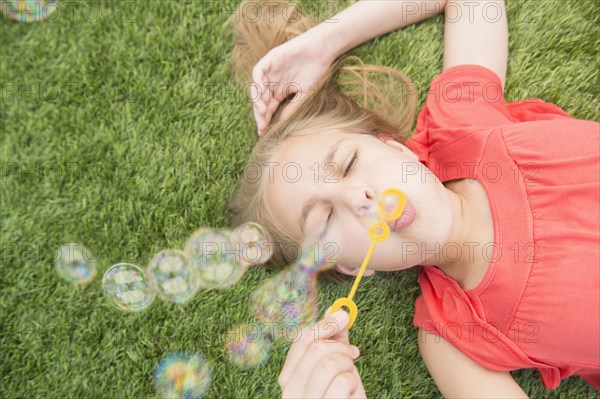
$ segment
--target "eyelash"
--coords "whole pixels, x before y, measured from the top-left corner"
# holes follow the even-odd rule
[[[358,150],[355,150],[354,154],[345,171],[343,176],[346,177],[354,165],[354,164],[358,158]]]
[[[358,150],[355,150],[352,157],[351,161],[348,164],[345,171],[344,172],[343,177],[346,177],[349,173],[354,165],[358,158]],[[332,208],[327,218],[326,224],[330,221],[330,220],[333,214],[333,208]]]

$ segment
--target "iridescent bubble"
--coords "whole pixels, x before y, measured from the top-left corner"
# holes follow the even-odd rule
[[[90,283],[94,278],[97,272],[95,265],[96,261],[92,254],[85,248],[81,245],[77,243],[68,243],[63,245],[58,250],[55,265],[56,270],[60,277],[69,283],[73,283],[83,285]]]
[[[242,263],[248,265],[256,265],[263,264],[269,260],[273,252],[273,242],[268,232],[259,224],[252,222],[248,222],[239,226],[233,231],[231,240],[235,244],[239,244],[240,258]]]
[[[312,243],[305,243],[301,250],[300,257],[295,263],[299,269],[306,273],[312,278],[316,278],[318,273],[334,267],[337,262],[335,255],[339,249],[337,242],[328,240],[326,237],[334,237],[331,233],[319,241],[315,241]]]
[[[156,293],[145,271],[139,266],[133,264],[123,263],[112,265],[105,273],[102,282],[104,293],[109,302],[117,308],[121,310],[130,311],[140,311],[147,308],[155,299]]]
[[[0,6],[0,11],[2,12],[10,18],[20,22],[37,22],[45,19],[54,12],[55,12],[58,7],[58,0],[2,0]]]
[[[157,393],[163,398],[176,398],[195,399],[202,398],[208,389],[211,381],[211,372],[210,367],[203,356],[197,354],[179,353],[173,353],[163,358],[157,365],[154,370],[154,380]]]
[[[378,204],[378,210],[380,214],[380,218],[384,221],[389,221],[397,219],[400,217],[403,211],[406,204],[406,197],[404,193],[400,190],[393,188],[389,188],[384,191],[379,197],[377,202]]]
[[[383,195],[379,201],[379,205],[381,208],[384,216],[387,220],[387,215],[389,215],[393,214],[398,207],[400,203],[398,198],[396,196],[390,195]]]
[[[162,250],[153,257],[148,266],[147,271],[156,291],[160,298],[166,301],[177,303],[184,303],[190,300],[196,293],[199,287],[198,282],[198,276],[199,272],[197,268],[191,265],[187,256],[184,252],[176,250]]]
[[[323,262],[323,258],[319,257],[310,264],[311,255],[306,255],[307,249],[305,248],[299,261],[289,266],[274,277],[264,282],[251,296],[251,304],[259,321],[266,325],[275,324],[280,326],[293,325],[302,329],[315,323],[319,312],[319,304],[316,283],[316,274]]]
[[[269,359],[272,345],[270,339],[264,332],[261,325],[257,324],[243,324],[230,329],[227,334],[225,345],[225,352],[230,361],[238,367],[244,369],[248,369],[255,368],[262,365]]]
[[[185,246],[185,252],[192,263],[197,267],[199,272],[198,276],[199,286],[203,288],[222,288],[230,286],[238,282],[241,278],[244,272],[244,268],[239,264],[239,255],[230,239],[229,233],[224,230],[205,228],[201,228],[192,234]]]
[[[394,189],[387,189],[374,202],[366,206],[362,216],[363,224],[368,227],[379,222],[384,223],[398,219],[401,215],[406,203],[406,197],[400,190]]]

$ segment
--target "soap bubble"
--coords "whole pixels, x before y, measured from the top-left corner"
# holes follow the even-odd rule
[[[381,214],[381,218],[386,221],[398,219],[401,215],[406,203],[406,197],[404,193],[397,189],[391,188],[386,190],[379,196],[378,203],[378,207]]]
[[[362,218],[367,226],[370,226],[374,223],[381,222],[383,223],[398,219],[401,215],[406,203],[406,198],[403,192],[397,189],[388,189],[378,196],[374,202],[366,206],[365,212],[363,213]]]
[[[310,326],[316,322],[319,310],[319,304],[315,279],[297,266],[293,265],[265,282],[251,295],[251,303],[258,320],[265,325],[275,324],[281,326],[288,324],[297,325],[300,329]]]
[[[109,302],[117,308],[121,310],[130,311],[140,311],[148,307],[155,299],[156,293],[145,272],[141,267],[133,264],[123,263],[112,265],[105,273],[102,281],[104,293]]]
[[[227,334],[225,345],[225,352],[230,361],[238,367],[244,369],[254,368],[264,364],[269,359],[271,350],[271,341],[268,336],[264,333],[260,325],[257,323],[253,325],[249,324],[243,324],[230,329]]]
[[[233,231],[231,241],[235,244],[239,244],[239,247],[241,263],[248,265],[257,265],[262,264],[268,261],[272,255],[273,251],[273,242],[268,232],[259,224],[252,222],[248,222],[239,226]]]
[[[332,268],[337,263],[336,259],[326,259],[327,255],[334,256],[339,248],[335,241],[326,241],[323,239],[320,241],[316,241],[312,243],[305,243],[301,250],[300,258],[295,263],[300,270],[308,274],[311,278],[315,278],[318,273]],[[333,237],[333,234],[328,234],[327,237]]]
[[[90,283],[94,278],[96,274],[96,261],[91,253],[84,247],[77,243],[68,243],[63,245],[58,250],[55,265],[56,270],[60,277],[66,281],[72,283],[83,285]]]
[[[198,268],[199,274],[198,276],[199,286],[205,288],[223,288],[237,283],[241,278],[245,270],[238,261],[239,255],[232,244],[229,234],[224,230],[205,228],[201,228],[192,234],[185,246],[185,252],[192,263]]]
[[[392,221],[398,219],[402,214],[405,208],[406,202],[406,197],[404,193],[397,189],[391,188],[386,190],[376,198],[376,201],[367,206],[361,217],[363,223],[368,230],[369,237],[376,242],[380,242],[384,241],[388,238],[391,231]]]
[[[179,353],[173,353],[163,358],[157,365],[154,370],[154,380],[157,393],[163,398],[174,398],[197,399],[203,397],[209,387],[211,379],[211,371],[209,365],[203,356],[195,354]]]
[[[0,12],[2,12],[11,19],[21,22],[36,22],[44,20],[58,8],[58,0],[2,0],[0,3]]]
[[[315,248],[315,244],[305,243],[302,248],[300,259],[296,262],[263,283],[251,296],[251,304],[259,321],[265,325],[290,326],[302,329],[314,324],[318,318],[319,308],[318,291],[316,285],[317,273],[330,266],[325,260],[325,254],[321,246]]]
[[[166,301],[177,303],[184,303],[190,300],[196,293],[198,289],[198,276],[199,272],[197,268],[191,265],[186,254],[181,251],[175,250],[162,250],[150,261],[147,270],[148,274],[160,298]]]

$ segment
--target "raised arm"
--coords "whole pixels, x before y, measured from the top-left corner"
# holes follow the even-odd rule
[[[430,18],[442,12],[447,0],[397,0],[393,1],[387,0],[363,0],[355,3],[328,20],[313,28],[326,36],[329,40],[328,46],[334,58],[369,40],[384,34]]]
[[[282,109],[280,117],[284,120],[299,105],[302,94],[310,91],[311,85],[318,81],[325,71],[337,57],[356,46],[375,37],[423,20],[438,14],[443,11],[446,0],[376,0],[364,0],[356,3],[327,20],[268,52],[253,68],[252,78],[256,86],[251,95],[254,102],[253,109],[259,135],[264,134],[276,110],[284,99],[294,93],[293,99]]]
[[[508,48],[508,34],[506,9],[504,0],[448,0],[445,10],[444,70],[460,64],[478,64],[491,70],[499,76],[503,87],[506,79]]]

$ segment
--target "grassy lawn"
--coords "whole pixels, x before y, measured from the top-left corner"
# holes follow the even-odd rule
[[[46,22],[27,24],[0,17],[0,157],[1,161],[0,294],[0,398],[154,398],[151,372],[159,359],[173,351],[201,352],[211,364],[213,376],[208,398],[278,397],[277,378],[289,344],[278,342],[270,361],[259,369],[244,372],[227,362],[222,349],[228,328],[251,319],[247,298],[270,274],[262,269],[251,270],[234,289],[201,292],[185,306],[156,301],[147,311],[132,315],[112,308],[104,299],[99,278],[110,265],[124,261],[144,265],[161,248],[181,248],[189,235],[200,226],[228,227],[225,207],[256,138],[251,112],[242,90],[231,82],[227,64],[233,44],[219,29],[235,8],[237,1],[147,1],[129,2],[62,2],[58,11]],[[512,101],[533,97],[557,104],[576,118],[599,120],[598,52],[600,3],[589,0],[507,0],[510,46],[506,99]],[[372,276],[362,283],[356,298],[361,313],[351,337],[362,353],[357,363],[367,392],[372,398],[430,398],[440,395],[419,356],[413,319],[413,301],[419,293],[415,271]],[[423,105],[428,84],[442,69],[443,21],[441,16],[372,41],[352,51],[367,62],[400,68],[415,81]],[[99,260],[99,276],[87,287],[73,287],[58,279],[53,264],[56,249],[64,242],[79,242],[91,250]],[[565,380],[556,391],[546,391],[536,371],[517,371],[512,374],[528,395],[538,398],[583,398],[598,397],[578,376]],[[319,283],[323,305],[346,294],[351,284]],[[337,3],[305,1],[303,6],[323,18],[342,8]]]

